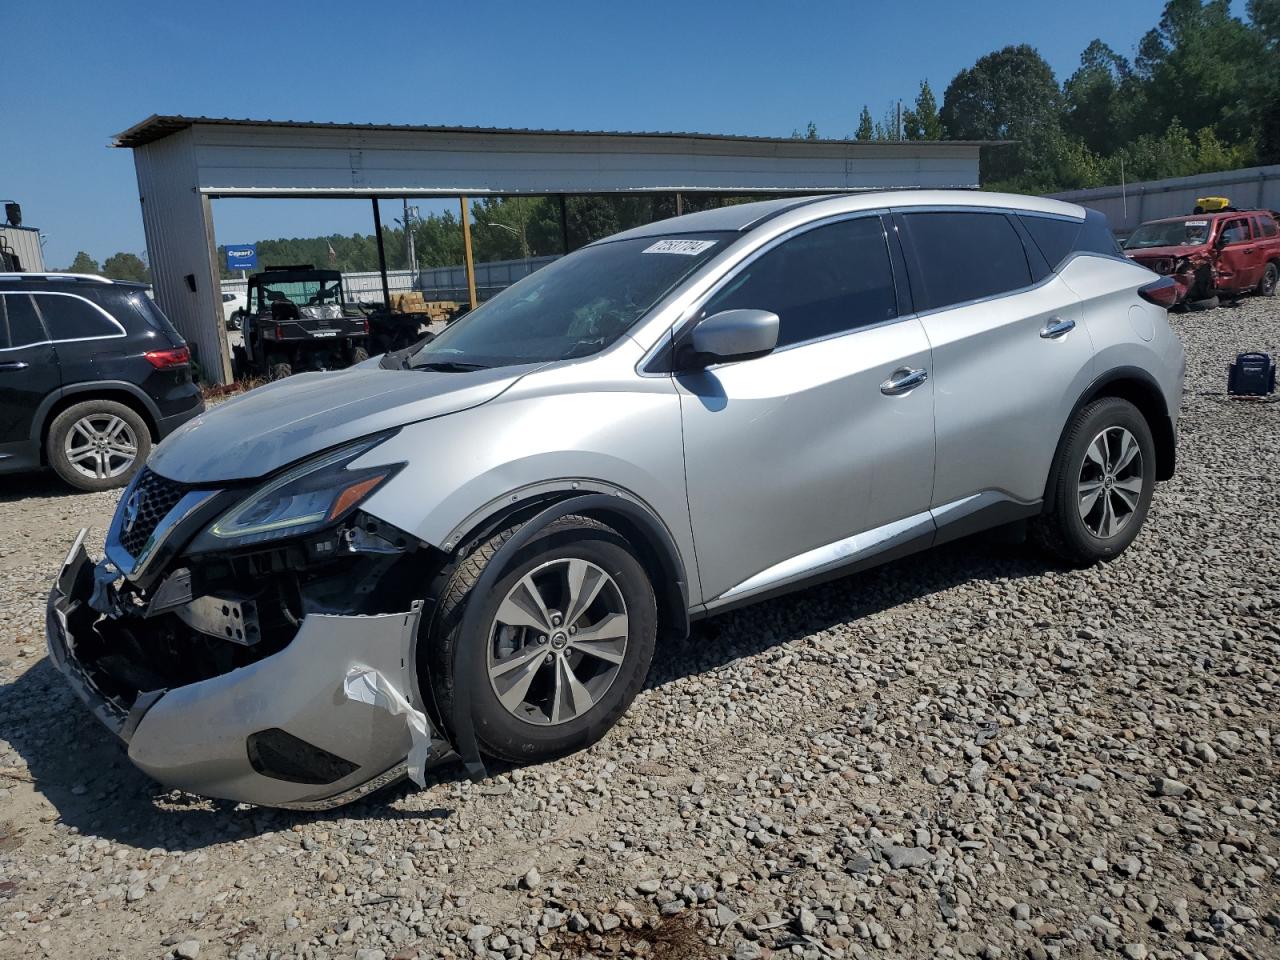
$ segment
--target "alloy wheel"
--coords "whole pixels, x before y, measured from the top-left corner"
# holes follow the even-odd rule
[[[1087,447],[1078,480],[1077,493],[1079,514],[1089,532],[1102,539],[1109,539],[1121,531],[1131,520],[1137,511],[1143,490],[1144,474],[1143,456],[1138,441],[1127,428],[1112,425],[1099,433]]]
[[[491,686],[501,705],[514,716],[532,724],[556,725],[568,722],[589,711],[615,682],[626,657],[629,627],[626,605],[617,583],[604,569],[584,559],[562,558],[544,563],[517,580],[499,606],[488,636],[486,665]]]
[[[67,434],[62,448],[67,460],[76,471],[91,479],[106,479],[121,476],[133,466],[137,456],[138,439],[130,425],[121,417],[108,413],[94,413],[83,417],[75,422]]]

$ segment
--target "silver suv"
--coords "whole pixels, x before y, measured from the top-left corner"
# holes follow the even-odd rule
[[[484,758],[534,762],[586,747],[610,729],[642,686],[659,635],[685,638],[692,620],[1002,524],[1023,523],[1064,562],[1081,565],[1116,556],[1138,535],[1157,482],[1172,476],[1185,353],[1165,317],[1174,284],[1124,259],[1100,215],[1054,200],[980,193],[899,192],[750,203],[659,222],[589,245],[524,279],[425,344],[338,372],[297,375],[211,409],[161,444],[120,500],[100,563],[75,543],[49,600],[50,656],[101,720],[126,743],[133,763],[167,785],[260,805],[330,807],[451,758],[482,776]]]

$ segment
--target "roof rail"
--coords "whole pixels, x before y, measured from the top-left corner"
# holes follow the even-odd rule
[[[42,280],[54,279],[111,284],[116,281],[97,275],[44,271],[46,272],[14,272],[0,273],[0,279],[7,280],[21,279]]]

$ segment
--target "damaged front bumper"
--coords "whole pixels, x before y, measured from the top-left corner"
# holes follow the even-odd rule
[[[350,802],[408,774],[421,784],[423,770],[453,757],[452,750],[422,710],[414,652],[422,605],[416,602],[408,612],[371,615],[307,614],[288,644],[275,653],[225,673],[175,687],[139,691],[132,698],[111,690],[107,676],[78,650],[91,633],[99,649],[108,638],[111,616],[97,612],[112,605],[100,596],[91,604],[95,590],[111,592],[114,569],[107,560],[95,565],[83,547],[83,530],[69,552],[47,602],[47,639],[51,660],[98,719],[126,744],[131,762],[162,784],[203,795],[260,805],[302,809],[327,809]]]

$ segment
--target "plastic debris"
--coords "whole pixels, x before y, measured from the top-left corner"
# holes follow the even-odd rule
[[[410,731],[412,742],[408,757],[407,770],[409,777],[420,787],[425,787],[425,767],[433,752],[433,733],[431,725],[423,713],[412,706],[398,689],[377,670],[363,665],[355,665],[348,670],[344,682],[344,692],[347,699],[376,706],[386,710],[393,715],[405,715]]]

